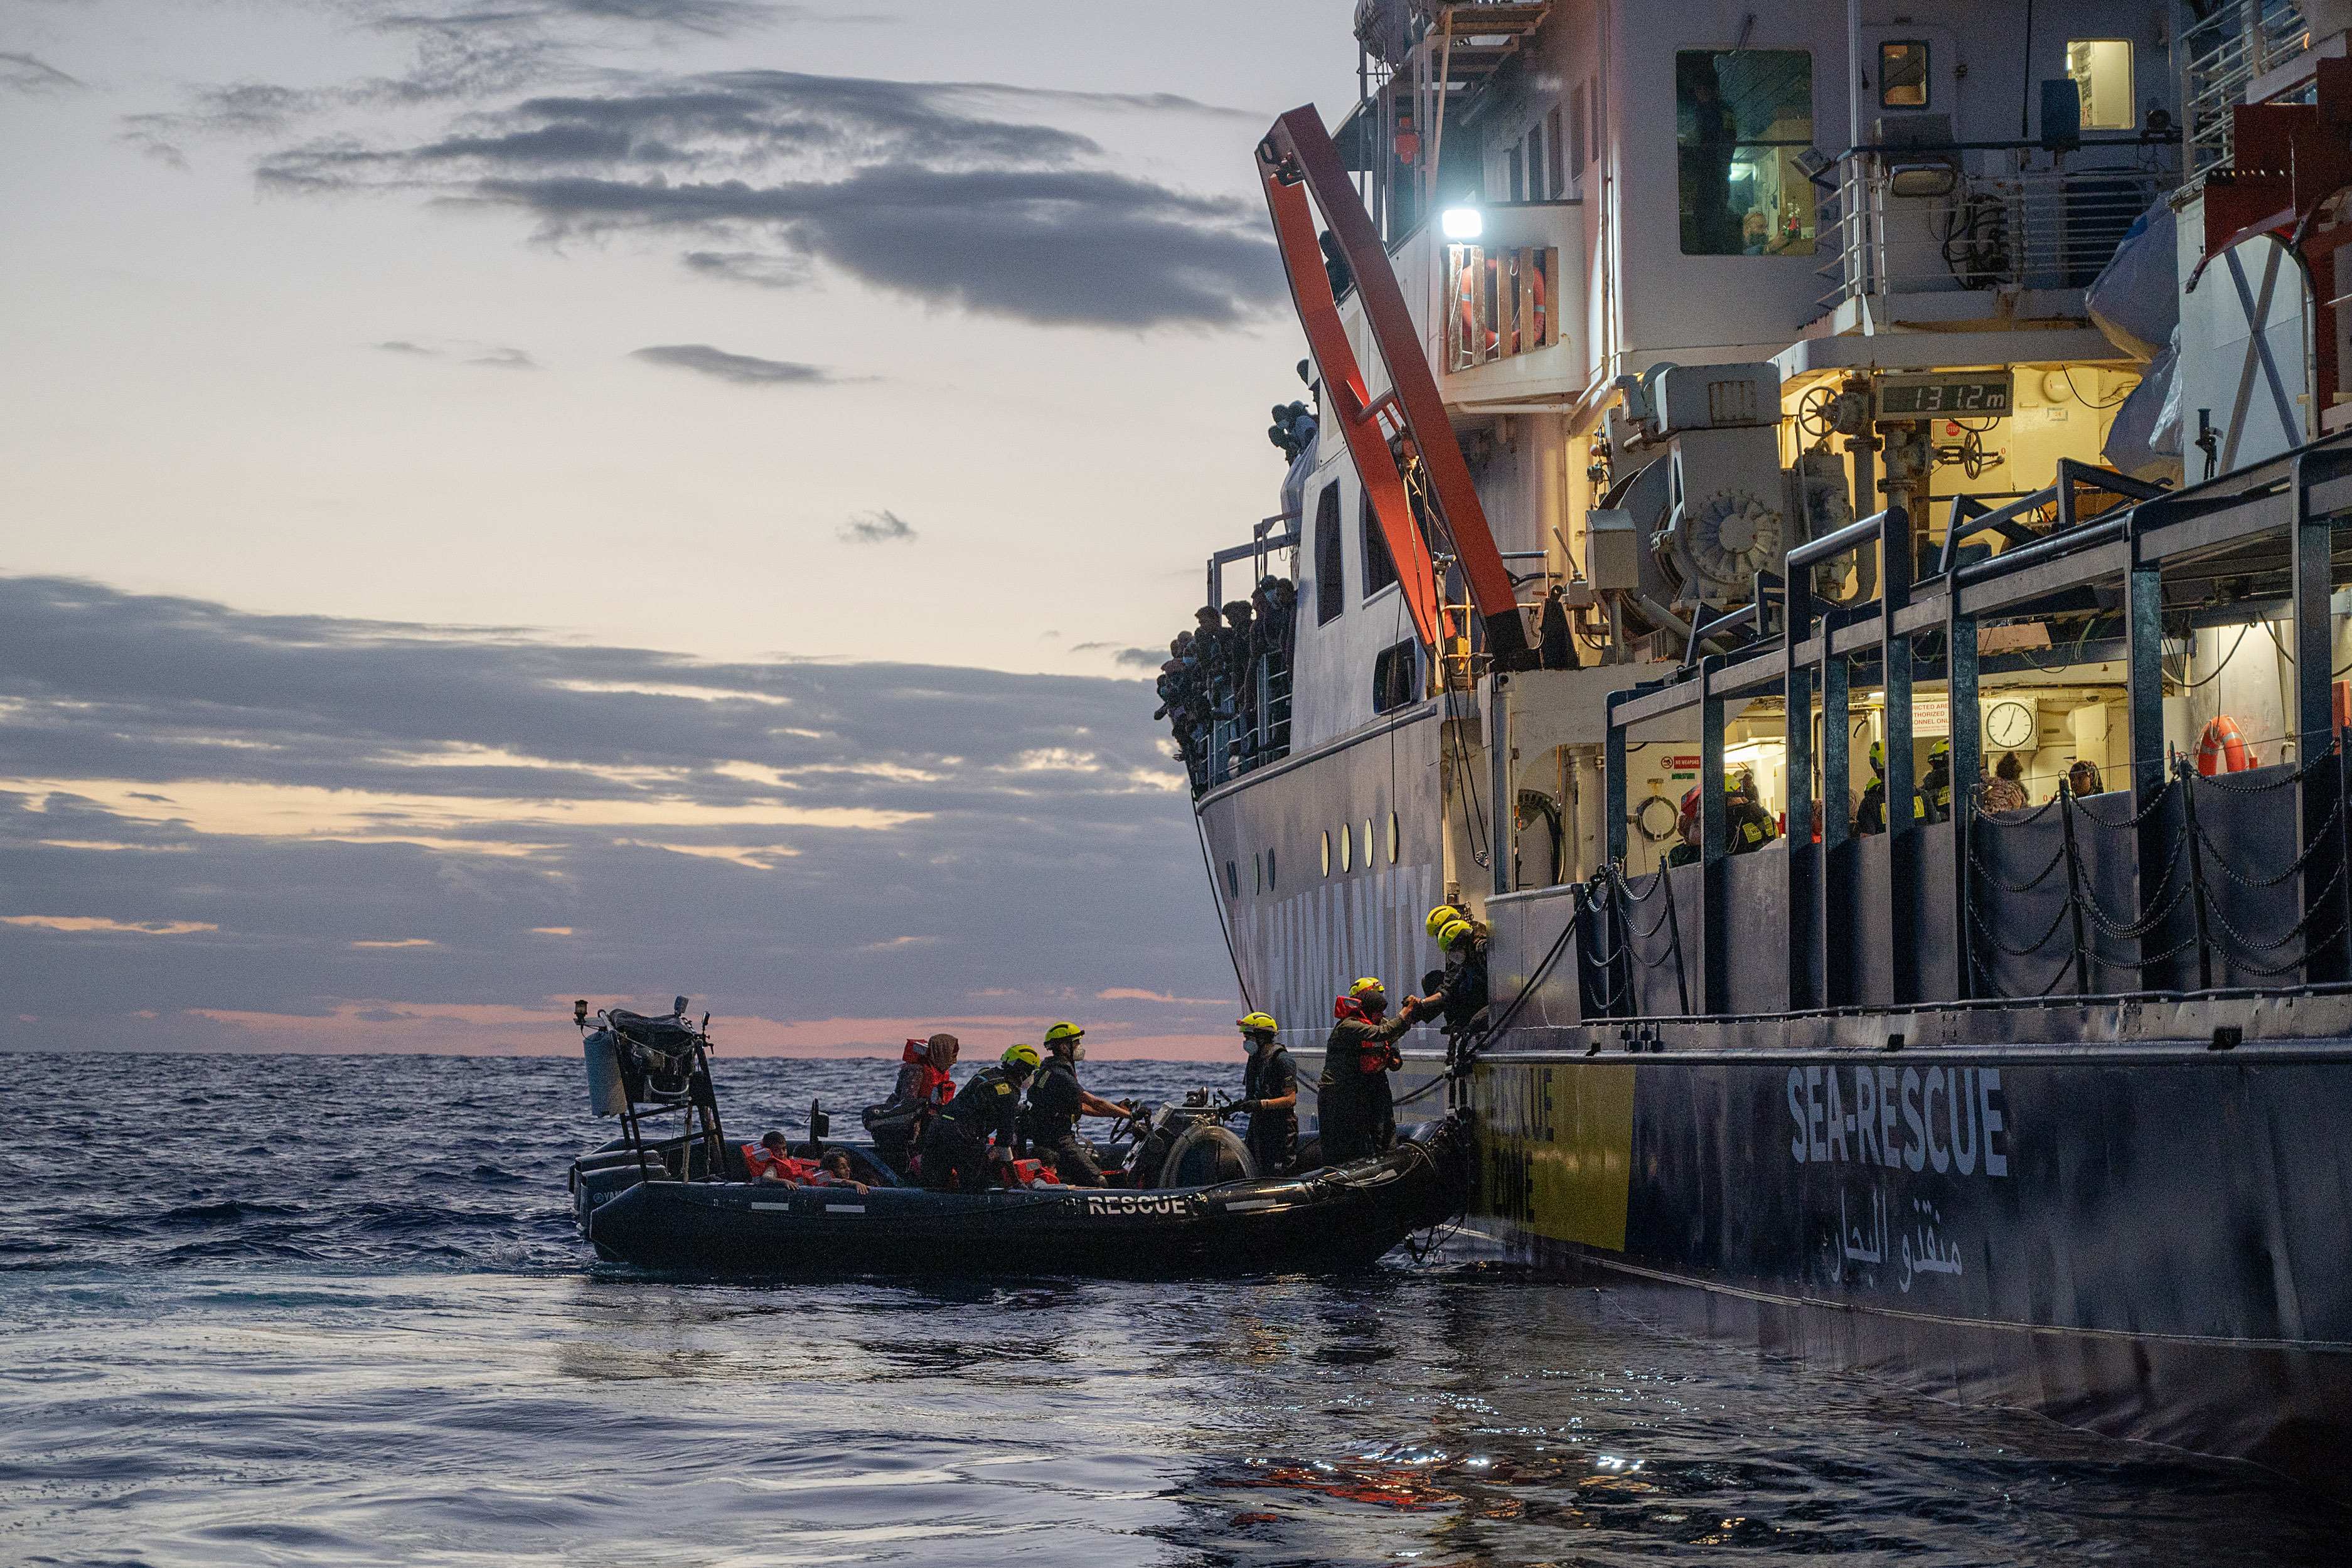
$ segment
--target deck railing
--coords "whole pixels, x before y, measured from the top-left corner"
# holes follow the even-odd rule
[[[2185,31],[2182,39],[2188,178],[2193,180],[2214,168],[2228,166],[2234,152],[2232,109],[2246,100],[2260,78],[2306,51],[2310,42],[2305,17],[2294,0],[2231,0]],[[2309,101],[2309,83],[2277,101]]]
[[[2136,220],[2177,183],[2177,153],[2167,144],[2133,138],[2061,155],[2021,142],[1856,150],[1822,180],[1835,183],[1822,205],[1822,292],[1817,303],[1826,316],[1856,298],[1958,292],[2080,289],[2097,277]]]

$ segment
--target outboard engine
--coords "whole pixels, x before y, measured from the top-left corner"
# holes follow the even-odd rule
[[[1202,1186],[1255,1177],[1259,1174],[1244,1143],[1219,1120],[1227,1108],[1212,1104],[1205,1091],[1193,1091],[1182,1104],[1162,1104],[1150,1109],[1145,1134],[1138,1143],[1127,1165],[1137,1187],[1168,1187]]]

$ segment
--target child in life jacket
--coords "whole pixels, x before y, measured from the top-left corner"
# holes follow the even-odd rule
[[[801,1186],[852,1187],[862,1196],[869,1188],[856,1179],[846,1154],[837,1150],[825,1154],[820,1162],[793,1156],[783,1134],[772,1130],[764,1134],[759,1145],[743,1145],[743,1151],[752,1181],[773,1181]]]
[[[1065,1185],[1060,1178],[1055,1155],[1052,1151],[1040,1149],[1035,1157],[1016,1159],[1012,1162],[1013,1175],[1021,1186],[1058,1186]]]

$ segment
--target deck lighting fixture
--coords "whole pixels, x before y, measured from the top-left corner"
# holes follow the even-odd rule
[[[1452,241],[1467,241],[1478,239],[1483,234],[1483,215],[1479,208],[1474,205],[1462,205],[1444,209],[1441,215],[1442,231],[1445,238]]]

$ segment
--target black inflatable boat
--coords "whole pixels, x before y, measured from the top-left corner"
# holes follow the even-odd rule
[[[1458,1214],[1466,1197],[1468,1139],[1459,1120],[1448,1118],[1402,1141],[1387,1155],[1286,1178],[1238,1180],[1203,1186],[1135,1189],[1040,1187],[974,1194],[936,1193],[906,1186],[806,1187],[771,1183],[623,1178],[579,1207],[582,1226],[601,1258],[663,1270],[728,1276],[844,1275],[1074,1275],[1167,1278],[1347,1270],[1369,1266],[1412,1234]]]

